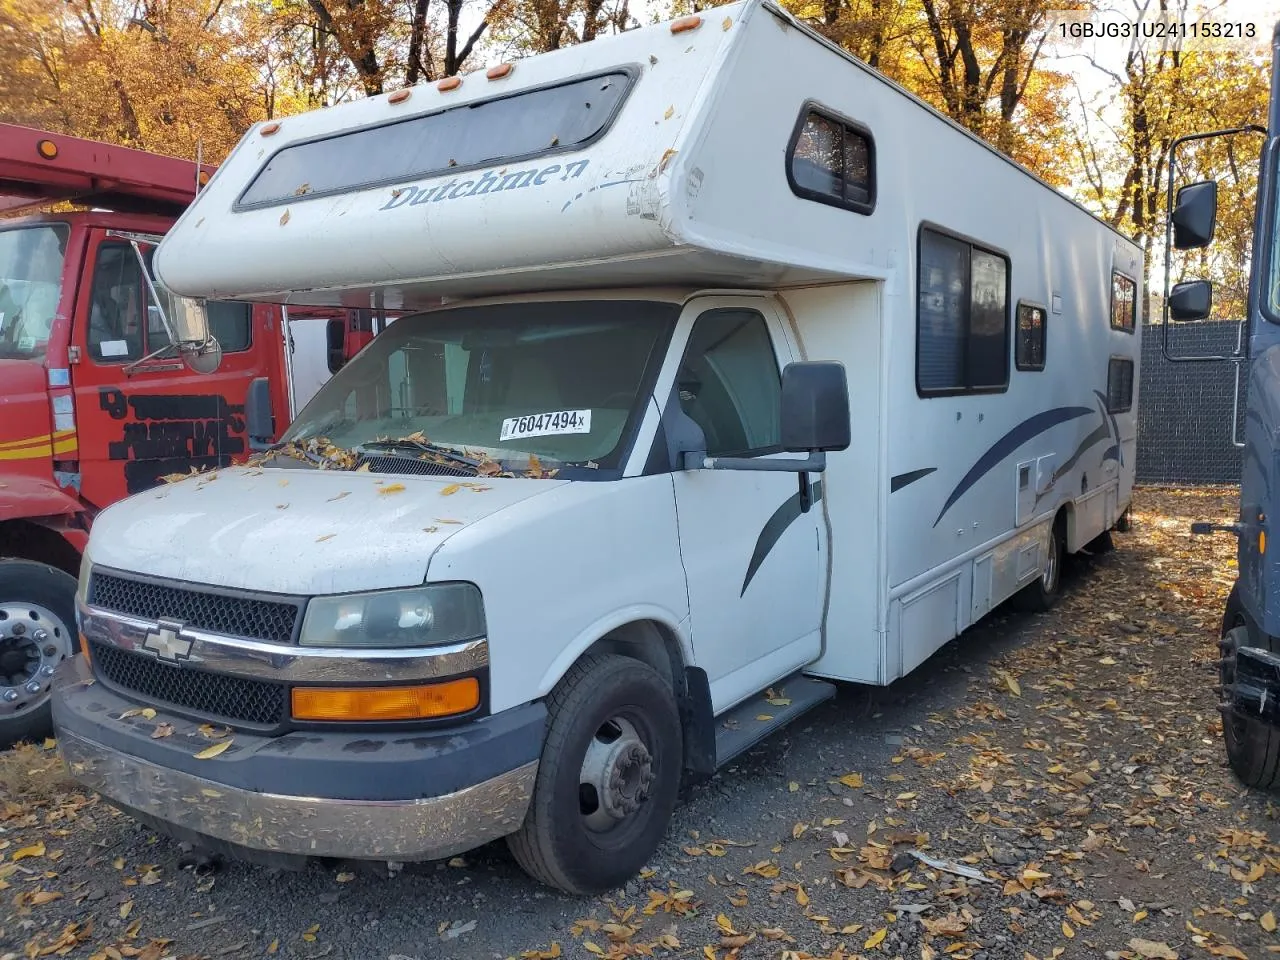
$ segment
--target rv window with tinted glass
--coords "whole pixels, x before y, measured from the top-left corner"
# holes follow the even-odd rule
[[[1040,305],[1023,302],[1018,304],[1016,333],[1015,364],[1019,371],[1042,371],[1045,367],[1045,345],[1046,341],[1045,320],[1046,310]]]
[[[474,168],[521,161],[586,146],[607,131],[632,84],[631,74],[619,71],[447,109],[439,112],[289,145],[273,154],[237,202],[242,207],[258,207],[436,176],[458,174]],[[557,169],[554,176],[567,180],[570,171]],[[509,184],[528,185],[529,179],[512,179]],[[551,176],[550,167],[539,175]]]
[[[1122,358],[1113,358],[1109,361],[1107,391],[1107,406],[1110,413],[1124,413],[1130,411],[1133,405],[1133,381],[1134,365],[1132,359]]]
[[[917,390],[922,395],[945,395],[973,392],[995,392],[1007,388],[1009,319],[1008,310],[1009,269],[1008,258],[932,229],[921,228],[919,246],[917,320]]]
[[[871,214],[875,201],[874,162],[874,145],[869,131],[853,122],[810,108],[804,115],[794,137],[790,152],[788,172],[793,193],[804,198],[831,204],[865,214]]]
[[[1111,307],[1111,328],[1132,332],[1135,327],[1136,305],[1136,281],[1116,271],[1113,275],[1113,283]]]

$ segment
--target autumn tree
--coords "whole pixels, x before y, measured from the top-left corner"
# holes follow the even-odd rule
[[[1112,82],[1107,96],[1084,111],[1074,139],[1075,153],[1086,187],[1082,197],[1119,230],[1134,237],[1145,250],[1148,288],[1161,286],[1163,265],[1170,158],[1176,159],[1175,186],[1200,178],[1219,181],[1219,228],[1213,246],[1189,255],[1175,253],[1171,264],[1175,281],[1184,268],[1191,274],[1216,280],[1215,315],[1238,318],[1244,315],[1261,138],[1250,134],[1184,144],[1174,155],[1170,149],[1186,134],[1265,123],[1268,80],[1263,58],[1232,50],[1181,47],[1163,39],[1129,46],[1117,68],[1093,60],[1093,67]],[[1134,19],[1155,12],[1189,17],[1185,0],[1132,0],[1124,9]],[[1119,116],[1115,123],[1106,119],[1109,112]]]
[[[210,158],[220,158],[263,113],[258,72],[251,51],[260,38],[245,34],[244,9],[225,0],[123,2],[119,0],[0,0],[0,44],[5,55],[0,62],[0,117],[6,120],[168,153],[194,156],[200,143]]]

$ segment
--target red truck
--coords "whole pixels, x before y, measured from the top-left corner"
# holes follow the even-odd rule
[[[80,555],[96,512],[120,499],[155,485],[166,475],[228,465],[276,439],[295,412],[290,379],[292,337],[284,332],[301,316],[320,320],[332,371],[372,338],[375,318],[368,310],[316,311],[227,301],[207,303],[209,326],[219,349],[194,364],[173,349],[149,262],[154,245],[214,172],[210,165],[0,123],[0,747],[45,736],[50,730],[48,691],[56,664],[77,652],[73,600]],[[51,213],[43,211],[62,201],[72,201],[76,212]]]

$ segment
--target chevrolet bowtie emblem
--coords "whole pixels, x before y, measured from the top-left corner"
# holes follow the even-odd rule
[[[181,624],[167,621],[160,621],[157,626],[148,632],[141,646],[145,650],[155,654],[158,658],[175,663],[189,657],[193,642],[180,636]]]

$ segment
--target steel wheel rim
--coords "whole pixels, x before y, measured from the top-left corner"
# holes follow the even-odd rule
[[[1056,536],[1051,536],[1043,576],[1043,584],[1046,592],[1053,592],[1057,587],[1058,565],[1058,544]]]
[[[0,717],[10,718],[25,715],[40,707],[47,700],[56,666],[72,654],[72,633],[60,617],[43,605],[15,601],[0,602]]]
[[[608,718],[594,732],[585,753],[579,776],[579,811],[584,827],[594,835],[607,834],[634,821],[644,809],[652,788],[654,759],[647,745],[633,723],[624,717],[616,715]]]

